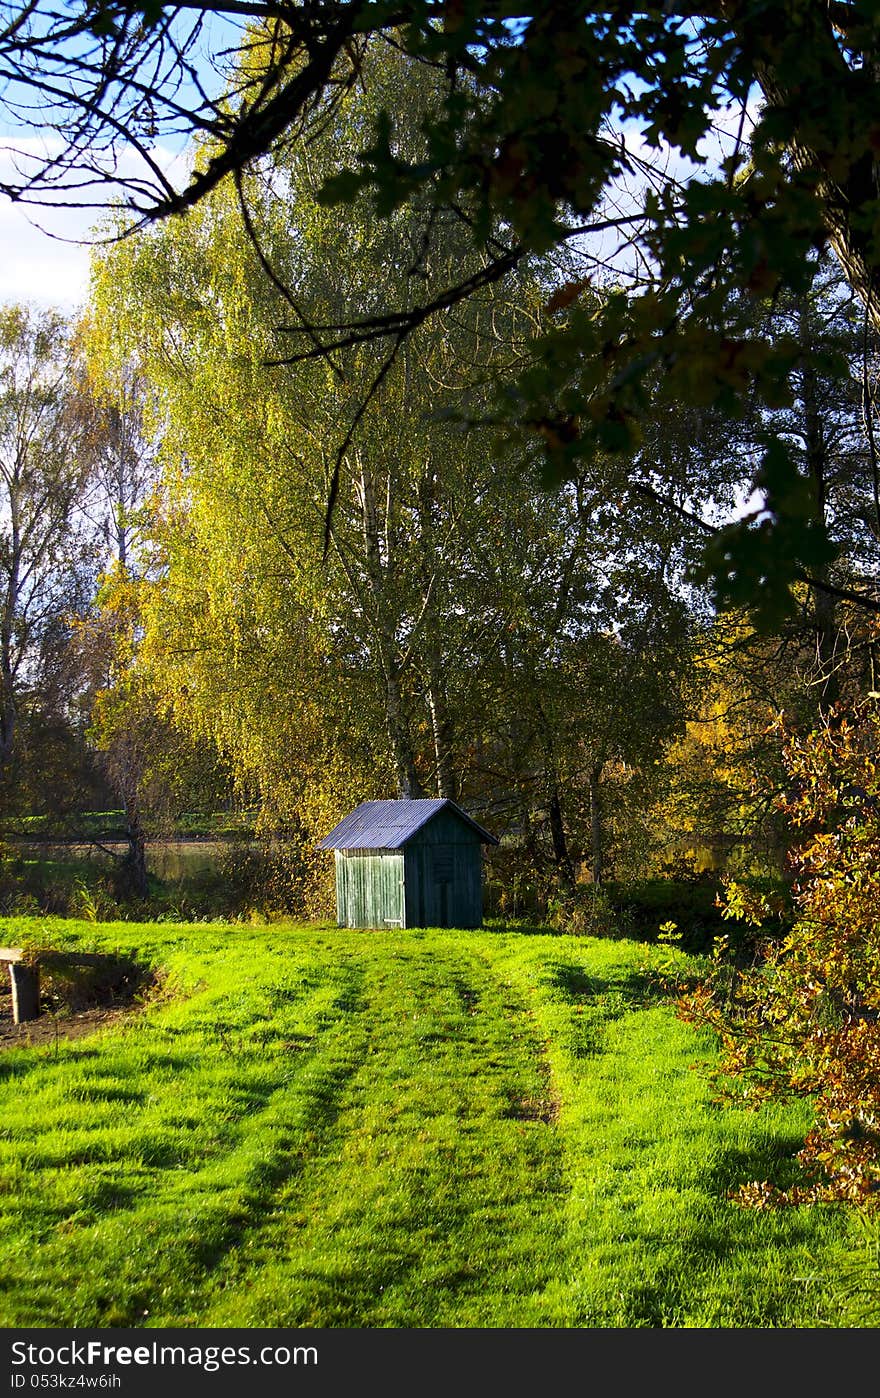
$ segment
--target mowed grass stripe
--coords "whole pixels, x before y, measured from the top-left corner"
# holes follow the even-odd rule
[[[520,1053],[513,1004],[474,1009],[492,987],[478,959],[463,966],[461,952],[414,954],[412,944],[345,934],[299,938],[280,932],[287,956],[270,955],[257,978],[229,985],[229,941],[218,941],[210,985],[173,1007],[102,1040],[62,1046],[59,1054],[16,1052],[29,1081],[2,1118],[6,1174],[5,1218],[19,1243],[5,1255],[0,1244],[0,1311],[6,1324],[252,1324],[281,1324],[294,1311],[310,1324],[400,1323],[400,1307],[411,1307],[413,1265],[420,1313],[430,1318],[463,1282],[480,1291],[486,1251],[508,1227],[504,1194],[494,1198],[499,1169],[522,1157],[508,1178],[510,1190],[530,1182],[541,1197],[551,1197],[550,1169],[542,1172],[530,1141],[535,1132],[515,1115],[543,1079],[534,1044]],[[371,1264],[361,1242],[366,1218],[382,1248]],[[390,1311],[382,1289],[396,1276],[407,1279]],[[304,1249],[298,1220],[304,1209],[313,1220],[314,1234]],[[303,1267],[302,1295],[288,1287]],[[375,1321],[356,1318],[376,1306]]]
[[[844,1324],[835,1285],[850,1219],[839,1207],[756,1215],[732,1204],[727,1191],[758,1174],[784,1182],[808,1117],[802,1106],[756,1114],[720,1108],[696,1063],[708,1063],[713,1047],[678,1020],[656,974],[662,954],[635,944],[507,931],[359,933],[312,927],[77,926],[59,923],[52,940],[79,937],[88,947],[132,948],[165,969],[177,999],[100,1038],[0,1057],[0,1322],[8,1325],[517,1326],[808,1326]],[[0,931],[4,942],[20,940],[14,926]]]
[[[626,942],[566,938],[526,939],[501,936],[493,949],[494,966],[530,997],[562,1100],[560,1131],[565,1144],[566,1244],[545,1305],[558,1324],[594,1327],[766,1328],[841,1325],[840,1261],[847,1234],[846,1212],[832,1206],[761,1212],[743,1209],[728,1196],[738,1185],[759,1177],[786,1183],[795,1176],[795,1156],[811,1119],[805,1103],[763,1108],[758,1113],[717,1103],[706,1070],[716,1052],[712,1042],[678,1020],[659,968],[668,966],[667,952]]]
[[[202,1305],[205,1287],[217,1260],[263,1217],[281,1180],[306,1164],[315,1140],[333,1117],[339,1087],[367,1047],[349,1031],[357,978],[356,966],[300,967],[278,957],[267,957],[264,975],[245,989],[228,971],[217,934],[213,983],[181,1003],[96,1040],[61,1046],[58,1055],[46,1050],[8,1054],[29,1069],[23,1082],[14,1062],[0,1093],[0,1318],[3,1324],[114,1325],[173,1322]],[[115,1121],[92,1109],[105,1092],[117,1103]],[[341,1021],[347,1026],[343,1037],[332,1032]]]
[[[345,1086],[340,1112],[305,1174],[293,1179],[277,1201],[276,1215],[265,1229],[246,1238],[219,1281],[229,1294],[209,1309],[202,1324],[423,1326],[467,1324],[541,1324],[544,1318],[542,1297],[557,1264],[563,1219],[561,1148],[544,1109],[548,1070],[539,1038],[525,1019],[526,1006],[462,940],[437,935],[387,934],[336,939],[336,955],[356,955],[363,969],[370,1052]]]

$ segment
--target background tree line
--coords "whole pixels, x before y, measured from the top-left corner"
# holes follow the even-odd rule
[[[510,883],[570,912],[585,886],[659,870],[675,849],[748,841],[767,867],[778,867],[787,841],[767,795],[782,778],[767,721],[782,710],[808,722],[841,695],[859,696],[873,687],[874,639],[849,594],[873,586],[877,540],[876,461],[864,424],[865,376],[873,372],[873,348],[839,272],[824,262],[809,293],[732,299],[728,312],[746,337],[798,345],[790,399],[781,407],[672,404],[658,381],[642,444],[630,453],[599,451],[568,480],[548,489],[541,451],[526,456],[493,421],[498,385],[515,377],[540,341],[583,311],[578,249],[536,255],[405,336],[391,363],[369,335],[330,354],[309,340],[293,355],[278,355],[278,321],[295,309],[302,327],[341,323],[354,305],[366,321],[393,295],[401,303],[481,267],[462,211],[434,214],[427,242],[424,209],[411,199],[378,220],[368,192],[330,207],[321,194],[340,159],[392,103],[399,119],[399,159],[417,163],[443,92],[435,71],[389,45],[364,52],[358,86],[316,117],[308,143],[283,148],[238,182],[219,185],[182,221],[162,225],[96,258],[92,304],[75,329],[59,325],[36,373],[52,396],[39,451],[52,452],[59,533],[69,553],[46,544],[46,578],[35,588],[57,637],[40,663],[35,628],[7,685],[9,713],[38,713],[52,668],[67,667],[56,715],[99,804],[124,806],[129,890],[146,895],[145,835],[196,795],[230,802],[230,781],[266,831],[283,833],[290,875],[284,897],[295,910],[327,910],[327,874],[313,852],[316,838],[358,799],[391,794],[453,796],[507,837]],[[705,548],[726,549],[731,514],[742,513],[770,432],[787,443],[802,501],[834,546],[776,635],[757,633],[748,619],[718,620],[706,592]],[[63,811],[71,802],[55,790],[39,799],[21,739],[16,801]],[[619,290],[595,285],[587,299],[598,315]],[[10,583],[10,634],[26,635]],[[759,534],[767,501],[750,510]]]

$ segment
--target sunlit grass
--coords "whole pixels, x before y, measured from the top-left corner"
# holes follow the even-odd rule
[[[807,1118],[800,1108],[750,1114],[716,1106],[702,1071],[713,1047],[678,1020],[652,969],[664,953],[632,943],[504,931],[355,933],[326,928],[58,924],[51,937],[131,951],[165,969],[173,995],[101,1037],[6,1053],[0,1059],[0,1323],[7,1326],[816,1326],[841,1324],[835,1275],[850,1219],[839,1207],[750,1214],[727,1199],[730,1188],[753,1177],[787,1178]],[[0,942],[24,940],[33,923],[0,925]]]

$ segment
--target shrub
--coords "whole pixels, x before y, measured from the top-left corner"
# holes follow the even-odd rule
[[[693,954],[710,951],[718,935],[725,933],[730,941],[742,945],[754,943],[756,937],[755,928],[742,917],[725,926],[723,906],[723,882],[717,874],[707,873],[685,878],[658,878],[625,884],[609,883],[604,886],[622,934],[637,940],[655,942],[664,923],[675,922],[682,949]],[[751,880],[748,887],[772,897],[774,912],[768,910],[759,930],[762,936],[780,937],[786,928],[786,907],[791,897],[785,886],[768,880]]]
[[[723,1049],[718,1081],[724,1093],[753,1101],[804,1097],[814,1102],[815,1120],[799,1155],[804,1181],[783,1193],[764,1180],[744,1187],[743,1202],[759,1205],[820,1199],[844,1199],[875,1204],[880,1198],[880,717],[861,711],[827,724],[807,736],[786,735],[783,752],[790,788],[776,800],[801,839],[792,857],[795,876],[793,925],[781,942],[762,941],[757,963],[743,969],[732,964],[723,939],[717,948],[711,976],[679,1005],[683,1018],[715,1029]],[[755,921],[771,913],[766,896],[732,887],[730,910]]]
[[[585,884],[578,885],[571,892],[549,902],[547,912],[547,920],[551,926],[569,934],[614,937],[622,935],[617,916],[604,887],[600,885]]]

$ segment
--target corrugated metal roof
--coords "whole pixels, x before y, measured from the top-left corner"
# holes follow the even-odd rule
[[[341,821],[317,846],[321,849],[398,849],[439,812],[447,808],[473,828],[484,843],[498,844],[498,840],[479,825],[457,805],[448,799],[403,799],[364,802]]]

